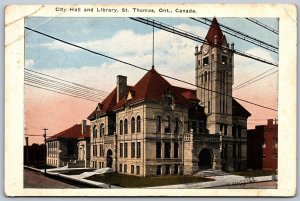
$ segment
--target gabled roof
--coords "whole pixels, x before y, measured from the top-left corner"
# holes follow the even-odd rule
[[[233,98],[232,99],[232,115],[235,116],[244,117],[249,118],[247,117],[251,116],[251,113],[248,111]]]
[[[194,90],[173,86],[166,80],[153,68],[145,74],[137,83],[137,84],[130,89],[131,93],[134,96],[129,100],[127,100],[127,96],[124,96],[116,105],[113,109],[117,109],[123,107],[126,103],[130,103],[142,100],[155,100],[159,101],[163,100],[166,93],[171,93],[174,98],[174,104],[185,104],[190,100],[195,101],[199,101],[196,96],[196,91]]]
[[[211,46],[220,46],[224,43],[228,44],[227,43],[225,35],[223,35],[222,31],[218,22],[217,23],[217,19],[214,17],[212,21],[211,25],[205,38]],[[215,36],[217,36],[217,44],[215,44]]]
[[[59,139],[66,138],[71,139],[88,138],[90,137],[90,125],[86,125],[86,132],[82,134],[82,125],[80,124],[75,124],[75,125],[63,131],[48,138],[47,141],[53,141]]]

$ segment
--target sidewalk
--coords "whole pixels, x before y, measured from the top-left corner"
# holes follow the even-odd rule
[[[229,185],[246,184],[251,183],[255,183],[269,181],[273,181],[273,180],[272,176],[253,177],[251,178],[242,176],[234,175],[228,175],[224,176],[221,176],[209,177],[216,180],[215,181],[198,183],[189,183],[185,184],[169,185],[163,186],[149,187],[147,188],[160,189],[164,188],[173,189],[188,189],[186,188],[193,189],[197,189],[208,188],[219,187],[224,186],[224,188]]]

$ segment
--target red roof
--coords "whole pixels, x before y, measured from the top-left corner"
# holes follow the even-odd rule
[[[251,117],[251,113],[249,112],[233,98],[232,99],[232,115],[235,116],[246,117],[247,119],[250,115]]]
[[[89,138],[90,136],[90,125],[87,125],[86,128],[86,132],[82,134],[82,126],[81,124],[77,124],[63,131],[48,138],[47,141],[51,141],[56,140],[60,138],[70,138],[74,139],[83,138]]]
[[[199,101],[196,96],[196,91],[194,90],[173,86],[166,80],[153,68],[145,74],[137,83],[137,84],[130,89],[132,97],[130,100],[127,100],[127,95],[122,98],[116,105],[114,108],[115,110],[124,106],[126,102],[131,103],[142,100],[156,100],[160,101],[164,99],[164,94],[170,92],[174,96],[174,100],[175,104],[183,104],[187,103],[187,101],[191,100],[195,101]]]
[[[213,18],[211,25],[205,38],[211,46],[220,46],[225,42],[227,44],[226,38],[225,35],[223,35],[222,31],[216,18]],[[217,36],[217,44],[215,45],[215,36]]]

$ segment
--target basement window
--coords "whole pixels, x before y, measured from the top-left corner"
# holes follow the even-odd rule
[[[209,64],[209,57],[205,57],[204,59],[203,57],[203,65],[205,66]]]

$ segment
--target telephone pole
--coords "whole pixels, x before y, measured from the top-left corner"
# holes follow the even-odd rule
[[[44,134],[43,134],[45,146],[44,157],[44,174],[46,174],[46,170],[47,162],[46,163],[47,159],[47,153],[46,138],[47,134],[46,133],[48,129],[47,128],[45,128],[41,130],[44,130]]]

